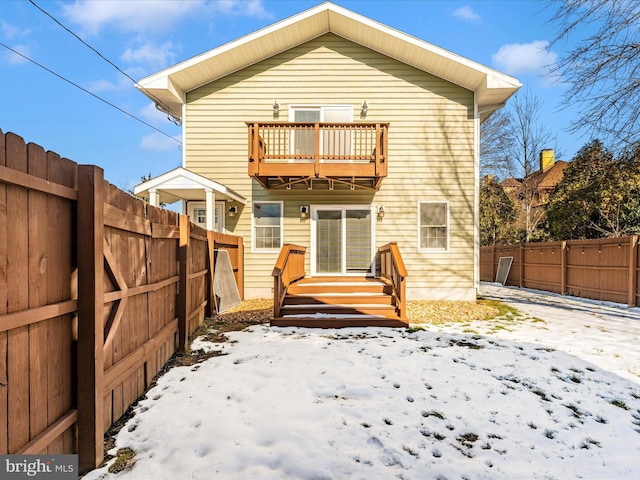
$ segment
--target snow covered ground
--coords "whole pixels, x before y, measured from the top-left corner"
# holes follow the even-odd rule
[[[194,366],[173,368],[161,378],[117,437],[117,448],[130,447],[138,453],[133,468],[116,475],[107,473],[105,468],[91,472],[85,479],[394,479],[640,479],[640,310],[483,284],[484,296],[505,299],[523,313],[515,319],[431,327],[427,332],[380,329],[315,330],[311,329],[253,327],[248,331],[229,334],[234,343],[214,344],[200,342],[194,347],[221,350],[227,354]]]

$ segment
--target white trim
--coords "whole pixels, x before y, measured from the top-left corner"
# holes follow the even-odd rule
[[[187,119],[186,110],[187,110],[186,93],[183,101],[182,110],[181,126],[182,130],[182,139],[181,152],[182,168],[186,168],[187,161],[186,156],[186,147],[187,143],[186,141]]]
[[[370,253],[372,261],[370,270],[366,275],[375,275],[377,265],[376,262],[376,215],[377,207],[373,204],[349,205],[342,204],[338,205],[333,204],[327,205],[320,204],[310,206],[310,217],[311,221],[310,234],[310,266],[311,276],[334,276],[337,274],[344,276],[362,276],[362,273],[346,273],[346,217],[345,212],[348,210],[369,210],[371,215],[371,251]],[[342,264],[340,273],[318,273],[316,270],[316,248],[317,240],[316,236],[317,232],[316,228],[316,214],[318,210],[333,210],[342,212],[341,220],[342,222],[342,238],[341,242],[342,252]]]
[[[477,95],[474,91],[474,216],[474,249],[473,253],[474,258],[473,262],[474,268],[474,287],[478,292],[480,285],[480,274],[479,270],[480,254],[479,213],[480,205],[480,190],[479,186],[480,164],[480,119],[478,106],[476,100]]]
[[[206,202],[200,201],[188,201],[187,204],[187,214],[190,218],[191,223],[201,226],[202,228],[206,228],[206,224],[208,216],[206,206]],[[198,222],[195,213],[196,208],[197,209],[205,210],[205,223]]]
[[[266,254],[278,253],[281,251],[284,241],[284,201],[254,201],[251,205],[251,249],[252,253],[268,253]],[[255,246],[255,226],[254,209],[256,204],[276,204],[280,205],[280,245],[276,248],[264,248],[260,249]]]
[[[226,223],[226,215],[227,213],[226,208],[227,202],[225,201],[216,200],[214,206],[214,210],[221,209],[218,215],[219,221],[219,233],[225,233]],[[214,214],[214,231],[215,229],[215,212]]]
[[[416,220],[417,230],[417,251],[420,253],[446,253],[450,252],[451,225],[450,218],[450,202],[447,200],[437,200],[417,200],[417,216]],[[446,248],[421,248],[421,204],[446,204]]]

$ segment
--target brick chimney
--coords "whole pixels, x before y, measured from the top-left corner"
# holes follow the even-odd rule
[[[555,155],[553,149],[543,149],[540,153],[540,171],[546,171],[554,165],[555,161]]]

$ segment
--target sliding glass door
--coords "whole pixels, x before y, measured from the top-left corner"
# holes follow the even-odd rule
[[[373,247],[374,243],[374,231],[372,210],[371,206],[313,206],[312,211],[312,275],[365,275],[375,272]]]

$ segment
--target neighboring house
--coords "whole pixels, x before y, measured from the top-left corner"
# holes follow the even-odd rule
[[[545,149],[540,152],[540,163],[539,170],[521,179],[507,178],[500,183],[504,191],[515,199],[523,198],[525,189],[529,191],[533,207],[539,207],[548,204],[550,194],[558,183],[562,180],[565,168],[570,164],[566,161],[556,160],[554,150],[550,149]]]
[[[197,214],[192,220],[245,238],[245,297],[267,297],[273,295],[272,269],[285,242],[307,247],[304,266],[308,277],[376,276],[380,270],[378,248],[396,241],[408,272],[406,286],[408,299],[475,299],[479,278],[478,258],[479,144],[481,122],[502,106],[522,86],[516,79],[328,2],[316,7],[140,80],[138,89],[184,122],[183,168],[168,174],[170,182],[165,186],[159,177],[136,187],[136,191],[160,201],[171,195],[185,199],[185,211]],[[181,196],[178,187],[188,185],[201,196]],[[187,180],[185,170],[199,176]]]

